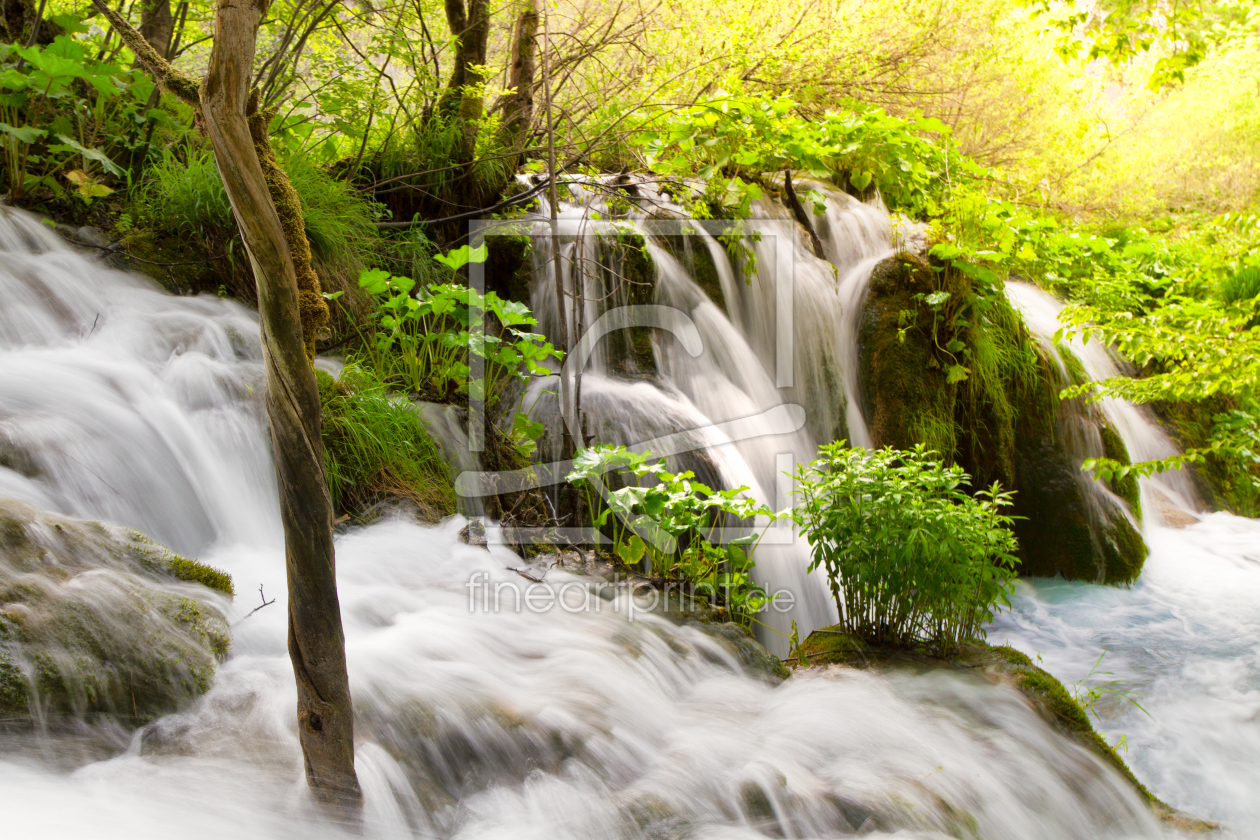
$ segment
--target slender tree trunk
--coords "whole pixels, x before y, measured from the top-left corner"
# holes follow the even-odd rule
[[[259,25],[267,7],[267,0],[237,0],[218,4],[213,48],[206,78],[201,84],[173,69],[129,23],[100,0],[93,0],[142,63],[168,91],[197,106],[256,277],[267,384],[266,400],[277,473],[286,548],[286,567],[289,595],[289,649],[297,682],[299,734],[309,786],[322,802],[338,807],[356,807],[362,799],[353,763],[353,722],[335,577],[332,533],[333,513],[323,465],[319,398],[312,367],[316,335],[327,321],[327,311],[311,267],[297,196],[275,160],[266,135],[267,114],[259,112],[249,87]]]
[[[786,198],[796,220],[807,232],[813,253],[820,259],[825,259],[823,247],[819,238],[808,215],[799,199],[792,182],[791,171],[784,169]]]

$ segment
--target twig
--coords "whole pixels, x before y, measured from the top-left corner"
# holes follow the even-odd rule
[[[274,603],[276,599],[266,600],[262,584],[260,584],[259,588],[262,604],[251,611],[233,624],[234,627],[260,610]]]

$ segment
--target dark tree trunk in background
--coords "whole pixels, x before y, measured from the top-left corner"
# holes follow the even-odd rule
[[[141,0],[141,23],[139,29],[140,33],[159,55],[168,59],[175,22],[171,9],[170,0]]]
[[[33,44],[43,46],[50,44],[57,36],[63,34],[63,29],[42,17],[48,13],[46,5],[38,0],[0,0],[0,42],[15,43],[25,46]]]
[[[338,809],[358,807],[362,800],[353,762],[353,722],[334,569],[333,512],[324,470],[318,393],[312,366],[316,336],[328,317],[311,264],[296,193],[274,158],[266,133],[269,114],[259,111],[249,89],[258,31],[268,0],[222,0],[217,8],[214,43],[207,75],[201,84],[172,68],[142,36],[101,0],[92,0],[144,65],[168,91],[197,106],[256,277],[267,383],[266,403],[274,452],[285,537],[289,608],[289,648],[298,688],[297,718],[308,783],[319,800]]]

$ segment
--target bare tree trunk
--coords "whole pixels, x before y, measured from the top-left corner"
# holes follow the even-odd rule
[[[259,112],[249,88],[258,27],[267,8],[267,0],[242,0],[218,4],[214,43],[207,75],[202,84],[174,70],[129,23],[100,0],[93,0],[143,64],[166,89],[197,107],[256,277],[267,383],[266,401],[277,472],[286,547],[286,566],[289,594],[289,648],[297,683],[299,732],[309,786],[322,802],[339,807],[356,807],[362,799],[353,763],[353,722],[335,577],[332,533],[333,513],[323,465],[319,399],[312,367],[316,335],[326,322],[328,313],[312,269],[296,194],[275,161],[266,133],[267,114]]]
[[[160,56],[170,59],[169,51],[174,30],[175,21],[171,11],[170,0],[141,0],[141,22],[139,32]]]
[[[515,26],[510,58],[508,84],[510,93],[506,94],[503,119],[499,131],[500,140],[506,148],[522,149],[528,137],[533,117],[533,91],[535,76],[535,43],[539,21],[539,0],[524,0],[521,12]]]

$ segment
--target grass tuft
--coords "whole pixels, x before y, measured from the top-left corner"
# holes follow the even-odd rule
[[[391,393],[371,371],[355,365],[347,365],[337,379],[317,370],[321,401],[326,473],[337,513],[363,516],[371,506],[387,499],[402,497],[415,503],[427,519],[436,520],[455,512],[455,496],[448,467],[439,452],[418,409],[402,397]]]

